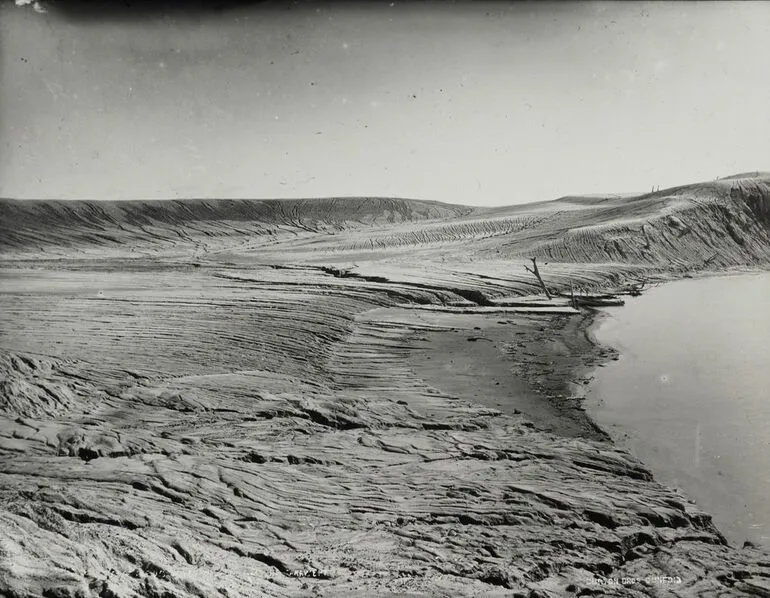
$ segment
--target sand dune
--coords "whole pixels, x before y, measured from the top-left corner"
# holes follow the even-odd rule
[[[627,282],[770,264],[770,176],[727,178],[638,196],[570,197],[538,204],[485,209],[400,199],[253,200],[142,202],[0,201],[0,594],[19,596],[432,596],[704,596],[766,595],[770,590],[768,555],[759,549],[728,546],[707,515],[678,493],[655,482],[642,464],[617,448],[587,419],[579,404],[592,367],[614,355],[586,338],[587,313],[578,314],[557,300],[551,314],[501,307],[516,298],[521,306],[540,290],[522,265],[537,256],[547,284],[555,290],[612,288]],[[601,584],[605,577],[641,579],[628,585]]]

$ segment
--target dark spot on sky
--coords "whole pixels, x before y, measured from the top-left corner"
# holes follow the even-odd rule
[[[159,18],[170,16],[197,18],[204,17],[208,14],[214,15],[228,10],[259,5],[269,8],[280,9],[294,2],[278,2],[267,0],[59,0],[55,2],[45,2],[46,9],[74,20],[111,20],[126,21]]]
[[[170,17],[197,19],[235,9],[258,6],[266,12],[286,12],[297,8],[324,9],[335,6],[344,7],[354,5],[377,4],[366,0],[350,1],[328,0],[322,4],[315,0],[63,0],[51,1],[45,0],[44,5],[47,10],[58,13],[73,20],[108,20],[127,21],[152,19]],[[402,0],[399,4],[410,4],[425,5],[424,0]]]

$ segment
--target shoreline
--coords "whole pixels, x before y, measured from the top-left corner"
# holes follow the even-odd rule
[[[700,509],[699,502],[683,490],[660,481],[649,466],[612,432],[601,427],[591,414],[596,405],[590,406],[587,393],[598,369],[620,358],[619,349],[601,343],[595,333],[602,323],[614,315],[600,309],[589,308],[578,314],[513,314],[504,320],[494,317],[500,314],[469,315],[457,313],[430,323],[452,325],[449,329],[432,331],[412,342],[407,362],[425,383],[453,396],[499,410],[507,415],[522,415],[532,423],[535,429],[567,438],[579,438],[603,442],[627,453],[649,472],[651,479],[676,492],[682,492],[688,501]],[[721,277],[752,272],[719,272],[697,278]],[[740,542],[731,540],[714,525],[729,547],[740,548]],[[551,377],[551,383],[545,386],[541,383],[545,374]],[[687,279],[674,279],[666,282],[676,282]]]
[[[592,310],[578,314],[510,314],[503,320],[499,314],[456,314],[421,317],[420,321],[448,328],[426,333],[414,343],[407,361],[418,376],[428,384],[451,395],[497,409],[509,415],[523,414],[540,430],[563,436],[610,442],[610,436],[591,420],[583,407],[584,389],[592,379],[592,372],[615,357],[617,352],[594,341],[589,332],[597,316]]]

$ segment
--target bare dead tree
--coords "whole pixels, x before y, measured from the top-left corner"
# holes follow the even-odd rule
[[[524,265],[525,270],[529,272],[534,275],[537,279],[547,298],[551,301],[552,297],[540,274],[536,261],[536,257],[532,257],[531,260],[533,264],[532,268],[527,267],[529,266]]]

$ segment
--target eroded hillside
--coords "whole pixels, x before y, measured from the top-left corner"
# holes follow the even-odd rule
[[[499,596],[732,596],[770,593],[770,559],[762,549],[729,546],[707,516],[677,492],[656,483],[640,463],[616,448],[580,412],[581,389],[595,363],[612,356],[586,340],[587,318],[561,303],[541,314],[525,305],[538,286],[522,264],[538,256],[546,283],[554,289],[611,287],[625,282],[770,262],[770,178],[754,176],[693,185],[635,197],[571,198],[525,206],[483,209],[401,200],[98,202],[1,202],[2,268],[0,274],[0,592],[10,596],[86,596],[129,597],[352,595]],[[599,583],[604,577],[640,579],[624,586]],[[501,308],[515,298],[526,307]]]

